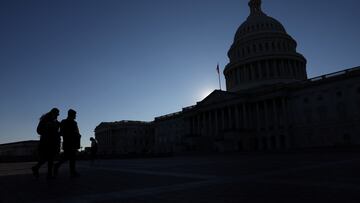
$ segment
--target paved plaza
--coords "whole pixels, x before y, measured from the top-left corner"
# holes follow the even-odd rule
[[[147,159],[111,160],[102,160],[93,165],[88,162],[82,161],[77,165],[81,174],[81,178],[71,179],[69,175],[67,165],[62,168],[57,179],[53,180],[46,180],[45,166],[42,170],[41,177],[36,179],[30,174],[30,167],[35,163],[0,163],[0,203],[17,202],[84,202],[157,203],[169,202],[174,203],[190,202],[203,203],[212,202],[216,203],[261,202],[350,202],[360,202],[360,152],[320,152],[258,153],[248,153],[176,157]]]

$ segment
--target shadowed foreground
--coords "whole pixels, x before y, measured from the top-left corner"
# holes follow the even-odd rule
[[[360,202],[360,152],[298,152],[285,154],[239,154],[208,156],[165,158],[141,160],[113,160],[99,161],[94,166],[86,162],[79,162],[80,178],[73,179],[69,178],[68,168],[64,166],[56,180],[47,181],[45,177],[45,171],[42,171],[40,179],[36,180],[32,176],[29,169],[33,163],[0,164],[0,199],[2,203],[13,202],[127,202],[131,203],[170,202],[174,203],[187,202],[284,202]]]

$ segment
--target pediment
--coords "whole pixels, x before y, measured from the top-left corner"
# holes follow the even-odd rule
[[[239,98],[239,95],[230,92],[218,90],[214,90],[211,94],[209,94],[206,98],[196,104],[199,106],[204,106],[219,103],[226,101],[228,101],[234,99]]]

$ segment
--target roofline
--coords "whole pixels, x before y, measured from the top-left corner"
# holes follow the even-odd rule
[[[32,143],[39,142],[39,140],[29,140],[25,141],[20,141],[16,142],[6,143],[0,144],[0,146],[12,145],[16,144],[27,143]]]

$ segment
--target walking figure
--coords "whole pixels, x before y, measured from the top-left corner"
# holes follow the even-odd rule
[[[64,152],[62,157],[61,155],[59,162],[55,164],[54,169],[54,175],[56,176],[60,167],[65,161],[69,161],[70,176],[73,177],[77,177],[80,175],[79,174],[76,170],[76,155],[78,151],[79,148],[80,150],[80,140],[81,136],[79,132],[78,126],[76,120],[75,122],[76,116],[76,111],[75,111],[71,109],[68,112],[68,117],[65,119],[61,121],[60,128],[60,135],[62,136],[63,140],[63,150]]]
[[[93,164],[96,158],[98,149],[98,144],[96,139],[92,137],[90,139],[91,143],[90,154],[91,163]]]
[[[60,141],[59,130],[60,124],[57,119],[59,115],[59,111],[57,108],[53,108],[51,111],[41,116],[39,123],[37,127],[37,132],[40,136],[39,149],[38,147],[39,156],[39,160],[36,165],[32,167],[32,171],[33,175],[37,178],[39,177],[39,169],[44,163],[48,162],[48,168],[47,179],[53,179],[53,163],[55,158],[58,154],[60,150]]]

